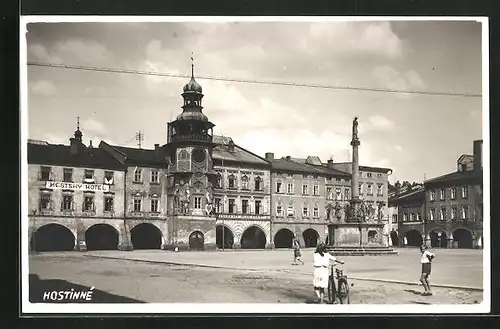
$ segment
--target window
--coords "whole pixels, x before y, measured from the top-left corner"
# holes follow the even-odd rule
[[[63,181],[66,182],[72,182],[73,173],[73,169],[71,168],[64,168],[63,171]]]
[[[248,200],[242,200],[242,214],[247,214],[248,212]]]
[[[342,197],[341,188],[336,188],[336,200],[342,200]]]
[[[456,198],[456,188],[451,188],[450,191],[450,196],[451,200],[457,199]]]
[[[315,179],[318,179],[318,175],[313,175],[314,180]]]
[[[319,187],[318,185],[314,185],[313,188],[313,195],[318,196],[319,194]]]
[[[83,209],[84,211],[89,212],[95,211],[95,207],[94,198],[93,196],[85,196],[84,198],[84,202]]]
[[[463,199],[467,199],[468,197],[468,188],[469,187],[466,186],[462,187],[462,197]]]
[[[435,190],[431,190],[429,196],[430,201],[435,201],[436,197],[436,192]]]
[[[303,178],[307,179],[308,177],[308,175],[307,174],[303,174]]]
[[[276,208],[276,215],[280,217],[283,216],[282,208],[283,207],[278,205]]]
[[[276,193],[282,193],[282,184],[281,182],[277,182],[276,185]]]
[[[247,190],[249,189],[248,184],[248,178],[245,174],[241,179],[242,187],[242,189]]]
[[[340,178],[336,178],[337,183],[338,182],[341,182],[343,180]]]
[[[445,195],[446,197],[445,193],[446,195],[446,191],[445,189],[441,189],[440,192],[440,200],[445,200]]]
[[[113,210],[113,197],[105,197],[104,200],[104,211],[107,212],[112,212]]]
[[[461,212],[461,216],[463,220],[466,220],[468,216],[468,206],[464,205],[465,206],[462,206]]]
[[[262,189],[262,179],[260,177],[256,177],[254,181],[255,185],[255,190],[257,191],[261,191]]]
[[[52,210],[52,206],[51,195],[50,193],[42,193],[40,194],[39,209],[40,211],[45,210]]]
[[[260,210],[261,208],[261,202],[260,200],[256,200],[255,203],[255,214],[258,215],[262,212]]]
[[[445,208],[441,208],[440,211],[440,220],[444,221],[446,217]]]
[[[222,188],[222,175],[219,173],[218,173],[216,178],[215,185],[214,187],[218,189]]]
[[[452,220],[456,220],[457,218],[457,210],[456,206],[453,206],[451,210],[451,218]]]
[[[349,200],[350,198],[350,190],[349,188],[345,188],[344,192],[345,200]]]
[[[363,176],[363,172],[360,171],[359,173],[359,177],[362,178]]]
[[[303,195],[307,195],[308,193],[308,186],[309,185],[306,184],[302,185],[302,193]]]
[[[72,211],[73,209],[73,196],[71,195],[63,195],[62,207],[61,207],[63,211]]]
[[[156,213],[159,212],[159,200],[157,199],[151,199],[150,202],[150,212]]]
[[[220,198],[215,198],[214,201],[215,205],[215,209],[216,213],[222,213],[221,200]]]
[[[419,223],[421,220],[421,214],[422,213],[418,212],[416,214],[416,219]]]
[[[287,176],[291,178],[293,177],[293,174],[292,173],[288,173],[288,175]]]
[[[228,177],[229,187],[231,189],[235,189],[236,187],[236,179],[234,175],[232,174]]]
[[[294,217],[294,213],[295,213],[293,206],[289,206],[287,209],[287,217]]]
[[[381,173],[377,173],[377,177],[380,178],[382,177],[382,174]]]
[[[134,174],[134,182],[142,182],[142,169],[140,168],[136,168]]]
[[[158,170],[152,170],[151,173],[150,182],[153,183],[159,183],[159,174]]]
[[[367,189],[368,190],[367,193],[369,195],[373,195],[373,186],[370,184],[368,184]]]
[[[393,214],[392,217],[392,223],[397,223],[397,218],[398,220],[397,216],[398,218],[397,214]]]
[[[104,180],[104,184],[113,185],[114,183],[114,172],[110,171],[105,171]]]
[[[195,196],[194,199],[194,208],[197,209],[201,209],[202,207],[202,197],[200,196]]]
[[[309,208],[307,207],[303,207],[303,217],[309,217]]]
[[[315,207],[314,209],[313,207],[313,216],[316,218],[320,217],[319,216],[319,208]]]
[[[403,222],[406,222],[408,219],[408,215],[409,214],[405,213],[403,215]]]
[[[414,213],[410,213],[409,218],[411,223],[412,222],[414,221]]]
[[[361,195],[363,194],[363,184],[359,184],[359,192],[358,190],[360,196]]]
[[[85,170],[84,177],[84,182],[87,183],[94,183],[94,170]]]
[[[234,214],[236,211],[235,203],[235,199],[229,199],[229,212],[230,214]]]
[[[141,212],[142,210],[142,200],[140,199],[134,199],[133,202],[133,208],[134,212]]]
[[[40,180],[44,181],[48,181],[52,179],[51,167],[47,167],[43,166],[41,167],[40,176]]]
[[[435,219],[435,210],[436,209],[432,208],[430,210],[430,221],[434,221]]]
[[[293,192],[293,183],[288,183],[287,186],[287,192],[288,194],[292,194]]]
[[[467,164],[460,164],[461,171],[467,171]]]
[[[377,195],[379,196],[383,196],[383,185],[379,184],[377,186]]]
[[[326,187],[326,198],[329,200],[333,200],[333,188],[331,187]]]
[[[367,172],[366,177],[371,178],[372,177],[372,173],[368,173]]]

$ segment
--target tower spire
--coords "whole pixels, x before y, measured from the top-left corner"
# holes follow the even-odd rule
[[[77,121],[77,130],[81,130],[79,129],[80,121],[80,117],[78,116],[76,117]]]
[[[191,64],[192,68],[192,73],[191,71],[192,75],[192,78],[194,78],[194,52],[192,52],[191,56],[192,66]]]

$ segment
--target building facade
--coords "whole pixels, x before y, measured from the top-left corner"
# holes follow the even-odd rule
[[[40,250],[79,250],[120,249],[127,245],[124,223],[124,185],[125,171],[123,165],[102,149],[85,146],[82,142],[82,133],[78,128],[74,138],[70,138],[70,145],[56,145],[45,143],[28,142],[28,193],[29,233],[31,249]]]
[[[398,205],[398,231],[402,245],[413,246],[417,246],[425,242],[428,246],[443,248],[482,248],[483,232],[483,199],[482,140],[473,142],[474,155],[462,155],[457,161],[457,171],[425,181],[424,186],[416,191],[402,195],[395,196],[390,203]]]
[[[227,249],[232,248],[255,249],[270,248],[272,240],[270,222],[270,202],[271,180],[270,170],[271,164],[266,160],[235,144],[230,137],[214,136],[214,141],[216,145],[213,150],[214,168],[216,179],[214,187],[214,208],[216,216],[216,239],[217,247]]]

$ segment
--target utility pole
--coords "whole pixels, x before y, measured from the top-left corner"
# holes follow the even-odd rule
[[[142,141],[144,141],[144,135],[140,130],[137,134],[136,132],[136,139],[138,143],[136,144],[138,144],[138,148],[141,149]]]

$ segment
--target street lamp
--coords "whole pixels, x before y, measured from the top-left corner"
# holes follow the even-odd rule
[[[32,212],[33,220],[33,226],[32,239],[31,244],[32,242],[32,248],[31,248],[33,253],[36,253],[36,217],[37,211],[38,210],[34,209],[30,212]]]

